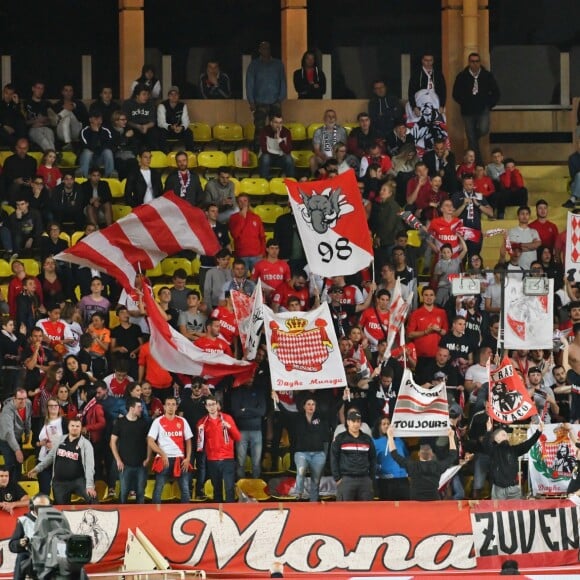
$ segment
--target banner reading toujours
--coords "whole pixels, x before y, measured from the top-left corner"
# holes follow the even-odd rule
[[[352,275],[369,266],[373,258],[372,242],[354,171],[350,170],[332,179],[302,182],[285,181],[296,222],[311,272],[321,276]]]
[[[315,309],[307,312],[286,312],[275,314],[268,306],[263,306],[264,322],[268,351],[268,356],[273,390],[277,391],[332,388],[346,386],[346,376],[327,302]]]
[[[449,426],[449,412],[445,383],[429,388],[425,388],[415,384],[410,369],[405,369],[402,380],[392,420],[392,424],[395,431],[395,436],[403,437],[446,436]]]

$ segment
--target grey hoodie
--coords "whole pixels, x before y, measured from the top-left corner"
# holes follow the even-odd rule
[[[23,433],[28,437],[31,432],[31,421],[32,403],[27,399],[25,407],[26,411],[24,422],[15,407],[14,398],[9,398],[5,403],[0,414],[0,439],[5,441],[15,453],[22,448],[20,446]]]

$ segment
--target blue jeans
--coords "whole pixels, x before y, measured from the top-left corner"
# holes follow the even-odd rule
[[[263,259],[261,256],[255,256],[253,257],[241,257],[240,259],[245,263],[247,271],[249,272],[253,271],[255,264],[259,261]]]
[[[169,478],[173,480],[174,464],[175,461],[181,462],[181,457],[176,458],[169,458],[169,466],[163,469],[160,473],[156,474],[156,478],[153,496],[152,500],[155,505],[161,503],[161,498],[163,489]],[[181,496],[180,503],[189,503],[190,499],[189,494],[189,488],[190,472],[181,472],[180,478],[178,478]]]
[[[144,494],[147,478],[147,471],[145,467],[141,466],[129,466],[125,465],[123,471],[119,472],[120,490],[120,503],[125,504],[127,501],[128,495],[130,491],[136,491],[136,503],[143,504],[144,502]]]
[[[571,185],[571,196],[576,199],[580,199],[580,172],[576,174],[572,180]]]
[[[225,493],[226,495],[225,502],[230,503],[235,501],[235,459],[227,459],[214,461],[208,460],[207,465],[208,474],[213,486],[214,494],[214,501],[217,503],[223,503],[223,486],[225,486]]]
[[[311,480],[310,493],[310,502],[318,501],[319,497],[319,487],[320,481],[324,468],[326,460],[326,455],[324,451],[314,452],[303,452],[297,451],[294,455],[297,472],[296,483],[296,493],[300,495],[304,494],[304,484],[306,469],[309,468]]]
[[[237,472],[237,477],[241,478],[245,477],[245,462],[249,446],[252,465],[252,478],[260,478],[261,472],[262,438],[262,431],[251,430],[253,431],[241,431],[241,437],[240,441],[236,442]]]
[[[294,177],[295,172],[294,161],[290,154],[276,155],[268,153],[262,153],[259,159],[259,171],[260,177],[270,180],[270,170],[271,166],[275,166],[281,168],[283,173],[286,177]]]
[[[114,159],[113,152],[109,149],[104,149],[101,153],[97,154],[88,149],[84,149],[79,156],[79,165],[82,176],[88,178],[91,166],[104,166],[103,176],[109,178],[114,169]]]
[[[7,251],[12,252],[13,249],[11,232],[7,227],[2,225],[0,228],[0,243],[3,249]]]
[[[4,458],[4,463],[10,474],[9,482],[10,481],[18,482],[21,478],[21,465],[16,459],[15,453],[8,444],[4,441],[0,439],[0,453]]]
[[[481,153],[479,147],[479,142],[480,138],[488,134],[490,126],[490,111],[487,109],[479,114],[471,115],[463,115],[463,119],[468,143],[468,148],[474,150],[476,154],[476,159],[478,163],[482,163]]]
[[[475,453],[474,466],[474,475],[473,484],[474,498],[479,499],[478,495],[483,489],[488,476],[490,459],[489,455],[479,452]]]

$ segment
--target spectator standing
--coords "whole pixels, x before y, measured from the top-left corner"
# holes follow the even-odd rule
[[[368,106],[368,111],[371,119],[372,125],[384,139],[393,131],[397,120],[403,119],[403,109],[397,96],[388,93],[387,86],[384,80],[380,79],[373,82],[373,95],[369,101]]]
[[[20,478],[21,469],[20,466],[24,460],[24,456],[21,447],[21,443],[23,434],[27,439],[31,434],[31,426],[32,404],[28,399],[26,390],[23,388],[18,388],[13,397],[6,401],[0,413],[0,450],[4,459],[4,463],[10,472],[10,477],[12,481],[17,482]]]
[[[138,86],[145,86],[150,94],[150,99],[155,100],[161,98],[162,94],[162,90],[160,81],[156,76],[155,68],[150,64],[144,64],[139,78],[133,81],[131,88],[133,93]]]
[[[563,204],[563,207],[572,208],[580,201],[580,138],[577,137],[576,144],[576,151],[569,156],[568,161],[568,166],[571,183],[570,188],[571,195],[570,199]]]
[[[488,134],[490,123],[490,111],[498,103],[500,96],[499,88],[493,74],[481,65],[481,57],[477,52],[471,52],[468,57],[468,66],[457,75],[453,89],[453,98],[460,106],[469,148],[475,150],[477,163],[482,163],[482,158],[479,143],[480,138]]]
[[[337,484],[337,501],[371,501],[373,497],[373,480],[376,469],[376,452],[372,438],[361,431],[362,415],[354,409],[347,412],[346,423],[346,431],[337,435],[332,443],[331,452],[331,465],[332,475]]]
[[[46,469],[53,469],[52,488],[56,505],[70,505],[72,493],[82,497],[89,503],[93,502],[97,495],[94,484],[94,454],[92,444],[81,435],[82,424],[80,419],[74,418],[69,420],[68,427],[68,435],[64,435],[58,444],[54,445],[46,458],[38,464],[27,474],[29,478]]]
[[[235,501],[235,474],[234,443],[241,440],[241,435],[233,419],[230,415],[221,412],[218,402],[214,396],[208,396],[206,402],[207,416],[201,419],[197,425],[197,451],[205,450],[207,461],[208,474],[214,490],[214,501],[220,503],[224,501],[223,492],[225,486],[225,502],[230,503]]]
[[[259,145],[259,136],[261,131],[265,126],[268,119],[275,115],[281,115],[281,102],[286,99],[287,91],[284,67],[280,60],[272,57],[270,42],[262,41],[259,45],[258,50],[259,56],[250,63],[246,75],[246,92],[250,110],[254,116],[254,121],[256,138],[255,147],[257,152]]]
[[[251,271],[256,263],[265,255],[265,235],[264,226],[260,217],[251,210],[249,196],[246,194],[240,194],[237,200],[239,208],[239,212],[232,215],[229,221],[229,228],[234,241],[235,253],[236,257],[242,259],[246,265],[247,269]]]
[[[303,55],[301,61],[301,67],[293,72],[293,81],[294,87],[298,95],[298,99],[322,99],[326,91],[326,77],[323,71],[319,68],[315,51],[306,51]]]
[[[188,423],[183,418],[176,415],[177,409],[177,402],[174,396],[166,397],[164,405],[164,415],[154,420],[149,430],[147,438],[149,447],[156,455],[152,465],[156,475],[155,485],[152,502],[156,504],[160,503],[163,488],[168,478],[173,478],[179,481],[181,496],[181,503],[189,503],[190,497],[190,491],[189,487],[191,466],[190,462],[192,450],[192,439],[193,435]]]
[[[116,464],[121,485],[120,494],[120,500],[122,504],[127,503],[130,492],[134,491],[136,495],[136,503],[144,504],[144,494],[147,477],[147,467],[150,457],[150,452],[147,444],[148,422],[142,417],[143,409],[142,402],[136,398],[130,398],[127,402],[128,409],[126,415],[118,419],[114,424],[110,441],[110,445]]]

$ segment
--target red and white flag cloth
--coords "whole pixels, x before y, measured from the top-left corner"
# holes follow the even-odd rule
[[[245,383],[251,379],[255,370],[255,364],[242,360],[238,360],[224,353],[208,353],[193,345],[191,341],[173,329],[163,317],[154,301],[150,288],[146,287],[143,294],[143,298],[147,313],[151,332],[150,339],[150,351],[152,356],[163,365],[166,370],[191,376],[202,376],[206,378],[219,378],[234,375],[234,386]]]
[[[251,298],[243,293],[236,290],[231,290],[231,295],[235,317],[239,328],[240,338],[246,360],[253,360],[255,359],[260,339],[260,333],[263,323],[263,316],[262,307],[264,303],[263,299],[262,284],[259,278]]]
[[[394,343],[397,335],[400,335],[400,346],[404,344],[404,334],[403,325],[409,310],[409,303],[404,300],[401,291],[401,283],[398,278],[391,298],[389,322],[387,333],[387,349],[385,353],[385,360],[387,360],[391,354]]]
[[[396,436],[401,437],[446,436],[449,426],[449,412],[446,385],[442,383],[431,388],[424,388],[416,384],[410,370],[405,367],[392,419],[392,423]]]
[[[553,321],[554,280],[543,278],[528,278],[528,285],[536,279],[538,286],[547,284],[548,294],[532,295],[525,295],[523,289],[523,281],[520,276],[507,276],[504,297],[504,318],[503,322],[504,336],[504,348],[509,349],[553,349],[553,335],[552,331]]]
[[[263,306],[265,331],[268,351],[268,358],[271,376],[272,389],[278,391],[286,391],[343,387],[347,385],[344,368],[328,305],[324,303],[318,308],[305,312],[290,312],[274,313],[267,305]]]
[[[509,358],[504,356],[500,366],[494,370],[491,369],[491,361],[486,362],[489,380],[489,406],[488,415],[496,422],[508,424],[527,419],[537,414],[537,410],[521,378],[515,371]]]
[[[573,276],[575,282],[580,281],[580,215],[568,211],[567,218],[566,240],[565,249],[565,271],[568,276]]]
[[[152,268],[164,258],[184,250],[190,250],[203,255],[213,255],[219,251],[220,247],[203,211],[182,200],[171,191],[149,203],[139,206],[130,214],[111,225],[84,238],[72,247],[56,255],[56,259],[95,269],[111,275],[126,289],[133,288],[136,272]]]
[[[311,272],[321,276],[352,275],[369,266],[373,258],[372,240],[355,175],[352,169],[332,179],[304,182],[285,181],[291,205]]]

